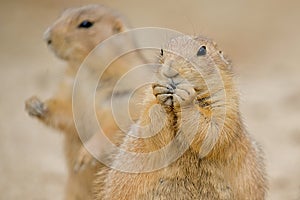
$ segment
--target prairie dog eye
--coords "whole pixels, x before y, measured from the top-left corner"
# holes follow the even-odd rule
[[[162,50],[161,48],[160,55],[163,56],[164,52],[163,53],[163,48]]]
[[[94,23],[90,21],[86,20],[82,21],[78,26],[78,28],[87,28],[85,29],[92,27]]]
[[[206,55],[206,46],[201,46],[198,51],[197,54],[197,56],[202,56]]]

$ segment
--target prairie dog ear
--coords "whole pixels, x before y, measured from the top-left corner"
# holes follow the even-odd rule
[[[124,21],[122,19],[118,18],[117,18],[114,23],[113,27],[113,31],[114,33],[118,33],[123,32],[127,30],[127,26],[126,28]]]

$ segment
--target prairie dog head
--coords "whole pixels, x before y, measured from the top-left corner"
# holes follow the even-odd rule
[[[127,30],[127,26],[121,16],[109,8],[99,5],[88,5],[82,7],[66,9],[53,25],[48,28],[44,34],[44,37],[50,49],[60,58],[69,62],[81,62],[90,52],[97,45],[102,41],[108,38],[114,34]]]
[[[188,83],[193,87],[197,95],[197,100],[199,104],[204,107],[212,107],[218,103],[223,102],[236,97],[232,76],[231,64],[223,55],[222,51],[219,50],[215,42],[202,37],[183,36],[174,38],[169,41],[160,52],[160,63],[162,64],[158,72],[158,79],[167,78],[174,88],[181,83]]]

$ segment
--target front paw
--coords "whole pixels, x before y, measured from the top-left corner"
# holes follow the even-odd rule
[[[170,83],[157,83],[153,84],[152,89],[153,87],[153,93],[160,104],[168,107],[175,106],[175,107],[180,106],[184,106],[189,104],[195,99],[196,93],[192,85],[187,82],[183,82],[177,83],[172,80]]]
[[[153,91],[153,93],[157,100],[159,104],[169,107],[173,105],[173,96],[174,90],[175,88],[168,84],[160,83],[156,83],[152,85]]]
[[[173,101],[174,107],[186,106],[190,104],[194,101],[196,97],[196,93],[194,87],[190,84],[186,82],[187,83],[181,83],[177,85],[174,94],[174,99]]]
[[[25,101],[25,109],[31,117],[32,116],[40,118],[44,117],[46,115],[47,109],[44,103],[41,101],[35,96],[34,96]]]

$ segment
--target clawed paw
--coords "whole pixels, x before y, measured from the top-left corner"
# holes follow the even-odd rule
[[[25,108],[26,110],[30,116],[40,117],[44,117],[47,111],[45,104],[40,100],[36,97],[34,96],[30,98],[25,102]]]
[[[189,104],[195,99],[196,95],[195,89],[193,88],[191,84],[187,83],[180,83],[176,88],[174,95],[174,106],[184,106]]]
[[[156,98],[161,105],[170,106],[172,106],[173,102],[173,96],[174,90],[175,88],[168,84],[162,84],[156,83],[158,84],[153,84],[152,89],[153,87],[153,93],[156,97]]]
[[[153,93],[160,104],[166,106],[183,106],[188,104],[192,102],[195,98],[196,93],[192,85],[186,82],[175,83],[172,79],[169,83],[157,83],[153,84],[152,89],[153,87]]]

